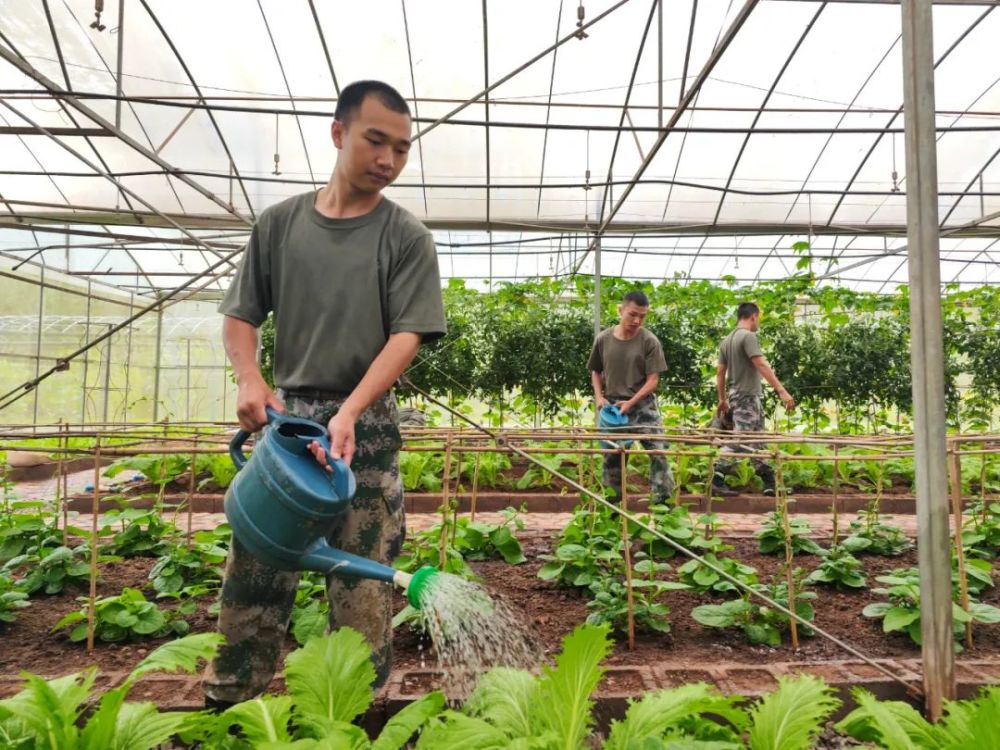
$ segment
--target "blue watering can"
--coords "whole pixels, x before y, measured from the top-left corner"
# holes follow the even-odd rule
[[[607,404],[598,411],[597,427],[601,432],[611,432],[621,430],[628,427],[629,423],[629,418],[627,414],[622,413],[619,407],[614,404]],[[602,440],[600,442],[601,446],[610,449],[615,449],[619,447],[618,443],[621,443],[623,447],[629,447],[633,440],[628,440],[613,442]]]
[[[428,565],[411,575],[382,564],[330,547],[327,537],[338,516],[348,509],[356,490],[355,475],[344,462],[331,456],[327,431],[321,424],[305,419],[283,415],[267,407],[268,424],[248,461],[241,449],[251,433],[240,429],[231,441],[228,451],[238,471],[225,494],[224,511],[236,538],[259,560],[278,570],[305,570],[391,582],[405,589],[411,604],[419,609],[419,591],[437,571]],[[323,446],[332,474],[320,465],[307,447],[314,441]]]

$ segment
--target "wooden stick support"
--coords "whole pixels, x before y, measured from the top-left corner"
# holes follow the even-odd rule
[[[960,604],[967,613],[970,609],[967,574],[964,551],[962,543],[962,520],[961,456],[956,445],[949,451],[951,482],[951,498],[955,529],[954,534],[955,553],[957,558],[959,584]],[[965,639],[966,647],[971,649],[973,645],[972,622],[965,622]]]
[[[101,441],[99,436],[95,442],[94,465],[94,476],[92,502],[92,508],[89,591],[87,617],[87,653],[93,652],[96,620],[96,586],[98,571],[98,548],[99,544],[98,529],[98,520],[100,508]]]
[[[788,609],[796,613],[795,600],[795,590],[793,570],[794,559],[790,526],[790,514],[784,482],[781,455],[776,453],[775,458],[776,499],[780,508],[785,538],[785,568],[788,597]],[[789,619],[792,650],[798,650],[799,646],[797,627],[797,621],[793,618]]]
[[[193,500],[197,470],[198,450],[198,438],[196,434],[193,441],[193,447],[191,457],[190,474],[188,492],[186,501],[187,507],[187,524],[186,539],[189,550],[193,543]]]
[[[627,615],[628,647],[630,651],[635,649],[635,633],[631,549],[627,518],[623,513],[622,523],[627,601]],[[620,450],[621,462],[621,488],[620,506],[624,512],[628,510],[627,499],[627,451],[623,446]]]
[[[480,468],[482,453],[476,453],[474,471],[471,491],[470,508],[470,521],[475,522],[477,506],[478,485],[479,481]]]

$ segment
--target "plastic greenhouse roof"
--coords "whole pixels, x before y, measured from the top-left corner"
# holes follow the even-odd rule
[[[418,138],[405,171],[387,193],[436,231],[443,275],[482,281],[594,271],[593,236],[601,232],[601,273],[637,277],[735,278],[740,281],[782,277],[795,270],[794,241],[810,240],[817,274],[860,289],[891,288],[907,279],[900,7],[889,0],[671,0],[465,0],[340,2],[257,0],[200,3],[139,0],[107,3],[95,29],[95,3],[87,0],[4,0],[0,5],[0,261],[9,268],[23,261],[147,295],[183,284],[209,297],[224,288],[249,225],[264,207],[325,182],[336,157],[328,130],[339,87],[359,78],[383,78],[410,99]],[[997,2],[951,0],[934,6],[942,280],[969,284],[1000,283],[1000,58]]]

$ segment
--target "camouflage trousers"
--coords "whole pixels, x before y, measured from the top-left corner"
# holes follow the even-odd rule
[[[628,412],[629,422],[628,431],[638,433],[644,432],[655,433],[663,433],[662,419],[654,396],[650,395],[638,403]],[[674,478],[666,457],[662,455],[650,455],[650,501],[656,503],[666,502],[673,494],[674,488]],[[604,487],[613,493],[612,502],[620,502],[623,463],[622,454],[604,454],[602,476]],[[666,450],[667,444],[664,440],[640,439],[641,446],[648,450]],[[613,403],[623,399],[608,398]]]
[[[763,432],[765,425],[765,420],[761,396],[732,392],[728,397],[732,418],[734,432]],[[762,450],[763,445],[752,441],[727,446],[722,452],[722,456],[743,453],[750,453]],[[750,460],[757,473],[764,481],[765,485],[774,483],[774,470],[761,458],[751,458]],[[730,458],[720,457],[715,464],[716,471],[724,474],[728,473],[740,458],[734,457]]]
[[[234,703],[249,699],[264,691],[273,677],[288,626],[300,573],[276,570],[256,560],[234,538],[225,569],[218,628],[228,641],[204,674],[204,695],[216,701]],[[388,564],[398,555],[405,536],[403,494],[399,471],[399,449],[402,443],[398,426],[395,397],[389,392],[360,416],[355,427],[356,447],[351,466],[356,478],[357,491],[349,509],[342,516],[328,538],[333,547]],[[378,581],[342,578],[327,576],[327,594],[330,607],[329,628],[350,626],[367,637],[376,671],[376,688],[387,680],[391,666],[392,612],[391,607],[392,585]],[[312,400],[278,392],[290,414],[326,424],[347,397],[333,400]]]

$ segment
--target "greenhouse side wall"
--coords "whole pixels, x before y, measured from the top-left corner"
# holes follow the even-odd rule
[[[72,360],[69,370],[51,375],[0,414],[0,424],[42,424],[58,422],[109,423],[144,422],[168,418],[172,421],[221,421],[235,416],[234,396],[221,339],[221,320],[214,302],[183,301],[166,308],[161,317],[150,312]],[[0,269],[5,273],[0,296],[0,392],[6,393],[35,378],[61,359],[123,322],[152,301],[145,297],[123,294],[107,286],[77,280],[27,263],[12,273],[13,264],[4,260]],[[160,357],[157,363],[157,328],[161,325]]]

